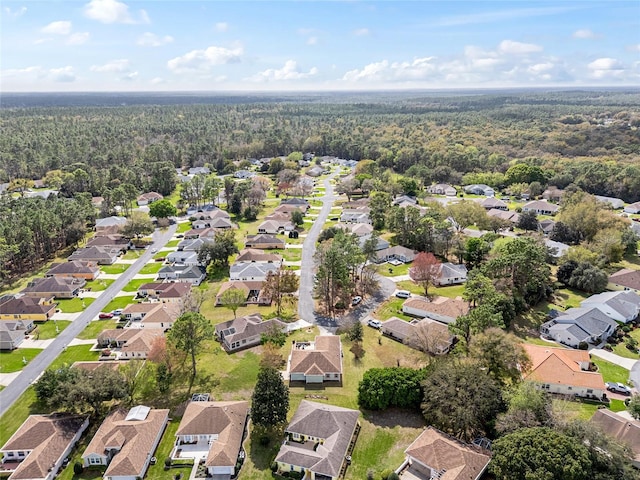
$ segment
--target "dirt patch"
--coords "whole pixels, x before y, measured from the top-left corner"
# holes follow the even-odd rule
[[[412,428],[421,428],[425,426],[425,421],[423,416],[418,412],[410,410],[394,408],[390,408],[383,411],[367,411],[365,414],[365,418],[370,422],[378,427],[391,428],[398,426]]]

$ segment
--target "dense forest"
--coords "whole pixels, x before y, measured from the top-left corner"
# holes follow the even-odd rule
[[[457,97],[413,93],[352,96],[341,95],[249,97],[216,97],[214,101],[200,104],[190,103],[202,97],[182,96],[183,104],[162,104],[167,97],[134,95],[140,105],[106,107],[102,106],[11,107],[11,101],[0,110],[0,181],[5,182],[18,178],[43,178],[69,196],[84,190],[98,196],[121,185],[133,185],[140,191],[170,192],[175,184],[172,168],[208,165],[220,173],[229,173],[238,167],[231,163],[251,158],[271,157],[297,151],[355,159],[372,159],[383,169],[389,168],[420,180],[424,185],[433,182],[460,183],[466,173],[504,173],[516,161],[540,167],[546,172],[548,183],[563,187],[573,182],[590,193],[620,197],[629,202],[640,200],[640,92],[571,92],[471,94]],[[149,104],[155,97],[158,105]]]

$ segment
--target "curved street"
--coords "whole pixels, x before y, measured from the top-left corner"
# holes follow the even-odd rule
[[[66,347],[102,310],[133,278],[152,258],[151,249],[161,250],[171,238],[177,229],[177,223],[162,231],[157,229],[153,235],[153,244],[90,305],[65,329],[55,338],[51,344],[36,357],[30,361],[15,379],[0,392],[0,415],[4,414],[24,392],[32,382],[38,378],[53,361]]]

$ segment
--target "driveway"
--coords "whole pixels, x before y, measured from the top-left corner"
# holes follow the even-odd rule
[[[24,392],[33,381],[37,379],[52,362],[88,324],[92,319],[97,317],[102,310],[152,258],[151,249],[155,248],[159,250],[169,241],[176,231],[177,225],[173,224],[164,231],[156,230],[153,235],[153,244],[124,272],[90,305],[65,329],[59,334],[43,352],[29,362],[16,378],[5,388],[0,393],[0,415],[3,415]]]
[[[628,370],[632,370],[637,361],[638,360],[622,357],[616,354],[603,349],[594,348],[594,349],[589,350],[589,353],[622,367]]]

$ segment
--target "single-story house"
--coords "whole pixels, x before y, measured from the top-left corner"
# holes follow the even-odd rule
[[[119,230],[125,226],[128,220],[124,217],[118,216],[112,216],[96,220],[95,229],[96,232],[106,232],[115,233],[115,231]]]
[[[542,198],[549,201],[556,202],[560,202],[564,195],[564,190],[560,189],[555,186],[549,186],[542,194]]]
[[[430,185],[432,186],[427,187],[427,192],[431,194],[444,195],[448,196],[453,197],[457,196],[457,190],[452,186],[448,184],[444,184],[440,183],[441,184]]]
[[[340,216],[340,223],[359,223],[372,224],[371,220],[369,216],[370,210],[366,207],[360,209],[343,209],[343,210]]]
[[[277,263],[255,262],[242,262],[240,263],[235,263],[230,267],[229,280],[252,281],[265,281],[269,272],[277,272],[281,266]]]
[[[263,221],[258,227],[258,233],[265,234],[270,234],[274,235],[286,231],[292,231],[296,228],[291,221],[287,219],[280,219],[278,220],[272,219]]]
[[[538,222],[538,226],[540,231],[542,231],[544,235],[548,235],[552,233],[553,230],[556,223],[555,221],[549,219],[545,219]]]
[[[138,206],[145,206],[152,203],[161,200],[165,197],[159,193],[155,192],[148,192],[141,195],[137,197],[137,202]]]
[[[123,311],[121,317],[132,322],[131,327],[161,329],[166,330],[172,327],[174,322],[181,315],[181,305],[178,303],[148,303],[143,303],[129,304]]]
[[[443,297],[437,297],[430,301],[420,298],[412,298],[408,299],[403,303],[402,310],[405,314],[420,318],[429,318],[447,324],[453,323],[459,316],[466,315],[469,311],[469,304],[461,299],[454,299]]]
[[[373,232],[373,226],[370,224],[361,223],[349,224],[343,224],[339,223],[334,226],[346,231],[346,232],[354,234],[359,237],[366,236],[366,235],[370,236]]]
[[[247,281],[234,280],[226,282],[221,285],[216,297],[216,306],[222,306],[222,297],[223,293],[230,289],[235,288],[244,292],[246,296],[245,304],[270,305],[271,303],[271,298],[262,294],[264,282],[262,281]]]
[[[230,214],[226,211],[212,205],[208,205],[203,207],[202,211],[194,211],[191,216],[195,218],[196,221],[201,220],[211,220],[220,218],[230,220]]]
[[[522,344],[531,361],[531,366],[529,370],[523,373],[523,378],[528,381],[536,382],[541,389],[547,392],[568,395],[576,395],[584,397],[601,399],[606,392],[604,381],[600,373],[589,370],[591,363],[588,351],[543,346],[528,344]]]
[[[245,248],[239,252],[238,256],[233,264],[248,263],[271,263],[275,264],[279,266],[282,264],[283,258],[281,255],[270,253],[266,253],[261,250],[257,249]]]
[[[354,447],[360,427],[358,420],[360,413],[359,411],[306,400],[302,400],[285,431],[286,439],[282,445],[275,459],[278,471],[282,473],[296,471],[306,474],[305,478],[312,480],[336,480],[342,475],[344,466]]]
[[[520,216],[517,212],[513,211],[507,211],[495,209],[490,209],[487,213],[488,216],[500,218],[508,221],[513,224],[517,224],[519,220]]]
[[[236,468],[241,451],[248,418],[249,404],[245,401],[226,401],[222,402],[202,401],[191,401],[187,406],[176,433],[175,447],[171,455],[174,459],[191,458],[195,457],[204,459],[204,463],[208,476],[218,480],[229,480],[238,474]]]
[[[539,215],[555,215],[558,211],[560,207],[557,205],[549,202],[545,200],[537,200],[526,203],[522,208],[522,212],[532,211]]]
[[[374,250],[377,252],[378,251],[386,249],[390,247],[390,246],[389,242],[378,236],[377,243]],[[361,248],[363,247],[367,240],[368,240],[373,236],[370,234],[366,235],[364,235],[358,238],[358,241]]]
[[[631,291],[615,291],[611,292],[605,292],[591,296],[581,302],[581,307],[586,308],[597,308],[609,317],[619,322],[627,323],[636,319],[640,313],[640,295]]]
[[[607,287],[610,290],[631,290],[640,295],[640,270],[628,269],[625,268],[618,271],[609,276],[609,281]]]
[[[193,240],[199,239],[204,241],[208,241],[213,243],[217,230],[210,227],[204,228],[194,228],[184,233],[184,240],[178,244],[179,248],[183,242],[187,242]],[[178,251],[182,251],[184,249],[178,248]]]
[[[196,266],[200,265],[198,258],[198,252],[192,251],[176,251],[172,252],[166,256],[166,262],[170,264],[189,266]]]
[[[141,285],[138,290],[138,296],[146,297],[150,301],[158,301],[164,303],[175,303],[182,304],[189,295],[192,288],[192,284],[188,282],[153,282]]]
[[[288,362],[289,382],[303,382],[307,384],[315,384],[342,385],[342,348],[339,335],[317,335],[314,342],[308,341],[299,341],[294,343]]]
[[[550,255],[554,258],[559,258],[563,256],[569,249],[570,245],[561,242],[555,241],[545,238],[544,243],[548,250]]]
[[[68,258],[69,261],[79,260],[80,261],[93,262],[102,265],[109,265],[115,263],[121,253],[121,249],[107,246],[95,246],[91,247],[80,248],[74,251]]]
[[[428,426],[405,451],[405,462],[395,471],[400,472],[401,478],[407,476],[413,480],[479,480],[485,471],[491,459],[491,453],[475,445],[467,444],[432,427]]]
[[[465,283],[467,279],[467,267],[463,264],[454,264],[447,262],[441,264],[439,276],[434,283],[439,286]]]
[[[281,201],[281,205],[293,205],[299,208],[304,212],[305,212],[310,208],[310,204],[308,200],[301,198],[297,197],[293,197],[291,198],[285,199]]]
[[[632,463],[636,468],[640,468],[640,422],[635,420],[630,420],[608,409],[597,409],[589,421],[599,427],[604,434],[614,439],[619,443],[628,446],[633,454]]]
[[[102,477],[106,480],[133,480],[144,477],[152,457],[161,439],[168,421],[169,409],[153,409],[140,405],[127,410],[123,409],[116,409],[108,415],[100,426],[82,455],[83,465],[87,467],[96,466],[107,466]]]
[[[18,294],[16,295],[5,295],[0,297],[0,320],[21,320],[27,325],[31,324],[35,321],[47,321],[54,315],[56,307],[53,297],[39,298]]]
[[[119,359],[123,360],[140,359],[145,359],[149,353],[156,338],[164,336],[164,329],[160,328],[128,328],[124,329],[113,329],[105,330],[98,335],[97,343],[100,348],[104,348],[108,347],[120,349]]]
[[[188,169],[188,174],[192,176],[197,175],[208,175],[212,172],[211,171],[208,167],[203,166],[199,167],[192,167]]]
[[[495,196],[495,190],[487,185],[483,184],[475,184],[464,187],[465,193],[473,194],[478,195],[483,195],[489,197]]]
[[[392,205],[409,204],[413,205],[417,205],[418,203],[417,199],[408,195],[403,194],[398,196],[393,199]]]
[[[193,239],[187,239],[180,241],[177,247],[177,251],[194,251],[198,252],[205,244],[212,244],[214,240],[203,238],[195,238]]]
[[[45,277],[43,278],[37,278],[29,282],[26,288],[20,291],[26,296],[38,298],[54,296],[52,297],[63,299],[75,298],[79,293],[81,289],[87,283],[84,279],[61,277]]]
[[[105,247],[118,248],[123,251],[125,251],[132,247],[133,245],[130,239],[126,238],[119,234],[110,234],[108,235],[103,235],[95,236],[91,238],[87,241],[86,247]]]
[[[297,211],[304,215],[306,214],[306,210],[302,209],[298,206],[296,205],[282,204],[275,208],[274,213],[277,213],[287,215],[290,217],[292,213]]]
[[[483,199],[479,204],[487,210],[495,209],[497,210],[508,211],[508,207],[507,203],[501,200],[494,197],[490,197]]]
[[[9,351],[18,348],[25,338],[25,336],[28,332],[23,322],[18,320],[16,321],[10,321],[4,320],[0,322],[0,350]]]
[[[65,460],[88,425],[90,419],[86,416],[63,414],[52,414],[50,415],[30,415],[4,445],[0,450],[3,456],[1,470],[11,471],[10,480],[53,480],[57,475]]]
[[[260,345],[262,334],[269,332],[272,329],[277,329],[281,331],[286,331],[287,325],[279,319],[275,318],[264,321],[259,313],[256,313],[224,322],[216,325],[216,335],[227,352],[231,352]]]
[[[640,201],[633,203],[626,206],[623,211],[626,213],[635,214],[640,214]]]
[[[286,241],[273,235],[265,234],[258,234],[256,235],[251,235],[246,237],[245,243],[245,247],[249,248],[262,249],[276,249],[285,248]]]
[[[397,317],[392,317],[382,323],[381,333],[397,341],[413,348],[433,354],[438,355],[447,353],[453,344],[455,338],[449,332],[447,325],[429,318],[415,319],[408,322]]]
[[[596,195],[594,196],[599,202],[608,204],[612,209],[622,209],[624,206],[624,201],[618,198]]]
[[[204,268],[200,266],[189,266],[167,265],[158,270],[158,279],[168,280],[166,281],[187,282],[195,286],[200,285],[206,276],[206,272]]]
[[[376,254],[377,262],[381,263],[386,262],[393,260],[397,260],[405,263],[409,263],[413,261],[417,257],[418,252],[402,246],[396,246],[377,251]]]
[[[45,277],[72,278],[83,279],[87,281],[91,281],[96,279],[100,272],[100,268],[98,267],[96,262],[78,261],[70,261],[51,264],[53,266],[45,273]]]
[[[595,307],[587,307],[585,308],[572,308],[567,310],[557,317],[542,324],[540,328],[541,333],[559,343],[576,348],[583,342],[594,344],[598,344],[611,336],[617,327],[617,323],[599,309]]]
[[[239,170],[235,172],[234,173],[234,177],[240,179],[246,179],[254,177],[257,174],[254,172],[252,172],[248,170]]]

